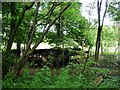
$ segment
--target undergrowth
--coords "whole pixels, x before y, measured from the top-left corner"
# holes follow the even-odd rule
[[[20,77],[14,79],[14,74],[11,72],[8,73],[3,80],[3,88],[118,88],[117,81],[117,79],[106,75],[110,72],[109,71],[108,69],[102,69],[93,67],[89,67],[90,63],[87,64],[85,72],[82,75],[81,72],[83,68],[83,64],[79,64],[71,63],[69,65],[65,67],[58,70],[59,69],[54,69],[52,70],[46,66],[40,69],[39,70],[34,76],[29,74],[29,70],[27,69],[25,69],[23,75]],[[93,80],[94,80],[102,74],[103,76],[104,74],[104,78],[102,82],[98,85],[93,84]]]

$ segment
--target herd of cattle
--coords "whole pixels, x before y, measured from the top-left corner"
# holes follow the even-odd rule
[[[67,49],[62,50],[61,48],[58,49],[42,49],[36,50],[29,56],[28,60],[29,66],[36,68],[37,67],[43,67],[45,65],[52,67],[61,67],[67,65],[70,61],[71,63],[71,61],[70,57],[78,54],[75,52],[69,52],[71,51]],[[75,51],[80,51],[80,49],[72,49],[72,51],[74,50]]]
[[[68,64],[70,59],[70,54],[69,50],[65,49],[66,50],[58,49],[42,49],[38,50],[35,50],[30,56],[28,60],[29,63],[32,63],[32,67],[41,67],[45,65],[52,67],[61,67]]]

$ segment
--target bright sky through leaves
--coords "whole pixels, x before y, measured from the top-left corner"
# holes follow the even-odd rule
[[[97,7],[96,9],[97,5],[97,0],[81,0],[79,1],[83,3],[82,6],[82,15],[86,17],[88,20],[89,18],[89,17],[93,20],[97,20],[98,16],[97,15]],[[85,6],[89,6],[90,4],[90,3],[94,2],[95,2],[95,7],[93,11],[91,16],[89,16],[88,11],[90,8]],[[104,21],[104,25],[113,25],[113,23],[109,17],[107,13]],[[105,0],[103,0],[102,8],[102,12],[105,8]],[[102,14],[102,16],[103,16],[103,15]]]

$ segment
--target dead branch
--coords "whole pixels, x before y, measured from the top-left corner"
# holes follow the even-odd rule
[[[94,85],[98,86],[103,80],[103,75],[100,76],[95,80],[93,82]]]

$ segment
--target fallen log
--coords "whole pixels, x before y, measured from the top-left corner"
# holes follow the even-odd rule
[[[96,79],[93,81],[93,84],[97,86],[103,81],[103,75],[100,76]]]

